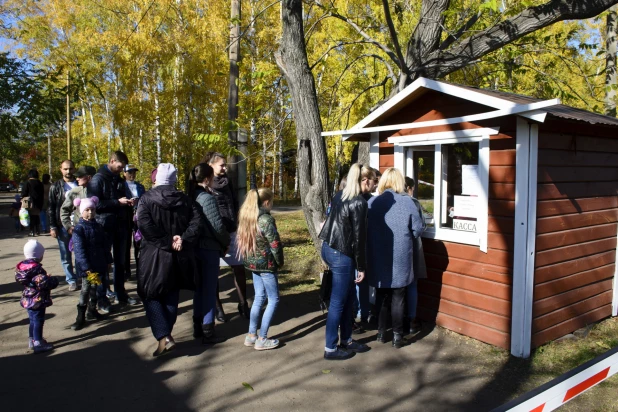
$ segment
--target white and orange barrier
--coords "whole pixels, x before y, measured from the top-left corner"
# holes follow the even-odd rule
[[[618,372],[618,346],[592,360],[516,399],[491,411],[494,412],[545,412],[552,411]]]

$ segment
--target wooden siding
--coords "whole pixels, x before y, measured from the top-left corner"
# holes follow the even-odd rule
[[[477,246],[473,246],[428,239],[423,239],[426,260],[429,278],[419,281],[419,317],[436,323],[451,330],[506,349],[510,347],[513,245],[514,239],[514,206],[515,146],[514,139],[491,140],[490,145],[488,247],[488,253],[481,252]],[[513,134],[510,130],[511,123],[508,119],[506,127],[501,127],[501,132]]]
[[[589,135],[598,128],[576,126],[568,133],[543,133],[544,126],[540,126],[537,198],[537,226],[535,268],[535,282],[532,333],[532,344],[536,347],[610,315],[612,300],[612,281],[615,270],[618,212],[618,139],[606,138],[604,132],[599,135]],[[564,125],[553,123],[554,129],[563,129]]]

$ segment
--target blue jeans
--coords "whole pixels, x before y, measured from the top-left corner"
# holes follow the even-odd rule
[[[219,251],[215,250],[208,250],[199,248],[198,253],[198,257],[200,261],[202,274],[201,281],[201,286],[195,291],[193,301],[193,316],[196,318],[203,318],[202,324],[210,324],[214,323],[215,306],[217,290],[217,286],[219,271]]]
[[[354,304],[354,308],[353,313],[355,313],[357,318],[359,316],[362,322],[367,322],[370,312],[371,306],[369,298],[370,296],[369,284],[366,279],[365,281],[358,284],[356,284],[356,292]]]
[[[41,341],[43,338],[43,327],[44,325],[46,308],[40,308],[42,309],[35,310],[29,309],[27,310],[30,322],[29,327],[29,337],[36,341]]]
[[[333,275],[331,297],[326,323],[326,331],[325,348],[328,352],[336,350],[338,342],[347,343],[351,340],[353,317],[353,309],[355,294],[354,282],[355,276],[355,263],[353,259],[332,248],[325,241],[322,246],[322,258],[328,265]],[[339,327],[341,335],[339,340],[338,331]]]
[[[253,280],[255,295],[250,314],[250,319],[249,334],[256,334],[262,306],[267,297],[268,303],[263,315],[260,330],[260,337],[266,339],[271,320],[278,305],[279,300],[278,281],[278,275],[275,273],[259,273],[253,272]]]
[[[60,227],[56,229],[57,238],[60,254],[61,261],[65,274],[67,283],[71,284],[76,283],[76,279],[73,268],[72,261],[72,253],[70,252],[68,247],[71,236],[70,236],[67,231],[64,227]]]
[[[48,229],[49,231],[48,221],[47,223],[48,218],[47,214],[47,210],[42,210],[40,216],[41,228],[45,233]]]
[[[416,316],[418,300],[418,290],[417,288],[418,280],[415,278],[413,282],[407,287],[407,308],[408,306],[407,314],[410,319],[414,319]]]

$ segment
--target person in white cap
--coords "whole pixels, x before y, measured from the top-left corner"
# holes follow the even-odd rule
[[[96,206],[99,202],[98,198],[94,196],[90,198],[74,198],[74,205],[79,208],[81,216],[73,231],[73,248],[76,264],[76,275],[82,279],[82,286],[77,307],[77,316],[76,321],[72,326],[73,331],[82,329],[86,321],[100,320],[103,316],[96,310],[97,298],[96,285],[101,283],[101,276],[107,273],[108,266],[113,260],[105,233],[101,225],[95,220],[96,212]]]
[[[46,308],[53,304],[51,297],[50,291],[58,286],[58,280],[47,274],[41,263],[44,255],[45,249],[42,244],[32,238],[24,246],[24,260],[17,264],[15,276],[15,280],[24,286],[24,290],[20,302],[21,306],[27,310],[30,322],[28,347],[36,353],[46,352],[53,349],[53,345],[47,342],[43,337],[43,330]]]
[[[161,163],[157,169],[155,187],[144,194],[140,200],[137,212],[137,225],[143,237],[140,250],[140,263],[137,274],[138,294],[143,301],[152,332],[159,345],[152,356],[160,356],[172,350],[176,345],[171,333],[176,320],[179,300],[179,289],[195,290],[196,284],[200,276],[195,254],[195,247],[199,241],[201,216],[196,204],[185,194],[175,188],[177,177],[177,169],[170,163]]]

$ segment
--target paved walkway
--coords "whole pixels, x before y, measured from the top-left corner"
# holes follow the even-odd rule
[[[325,315],[318,311],[315,292],[283,296],[269,334],[283,341],[283,346],[273,351],[258,352],[242,345],[249,322],[237,316],[231,275],[222,277],[222,297],[229,322],[217,326],[218,334],[227,338],[226,342],[212,346],[203,346],[191,336],[192,301],[190,293],[182,292],[179,317],[173,333],[178,342],[177,350],[166,357],[153,359],[151,355],[156,345],[141,306],[118,309],[101,322],[90,324],[79,332],[71,331],[78,294],[69,291],[64,281],[53,293],[54,305],[48,309],[44,335],[57,348],[48,354],[34,355],[27,352],[28,321],[26,311],[19,306],[21,287],[14,280],[14,267],[22,257],[22,249],[26,239],[24,234],[15,235],[7,214],[10,195],[0,194],[0,402],[2,411],[31,410],[83,411],[250,411],[431,411],[488,410],[512,396],[517,387],[493,367],[487,367],[474,356],[478,345],[438,328],[427,327],[417,342],[400,350],[374,342],[375,332],[366,332],[358,338],[372,347],[371,351],[344,362],[323,361]],[[48,235],[37,238],[47,249],[43,263],[50,274],[62,276],[57,242]],[[135,296],[135,283],[129,282],[126,287]],[[254,390],[245,388],[242,383],[249,383]]]

